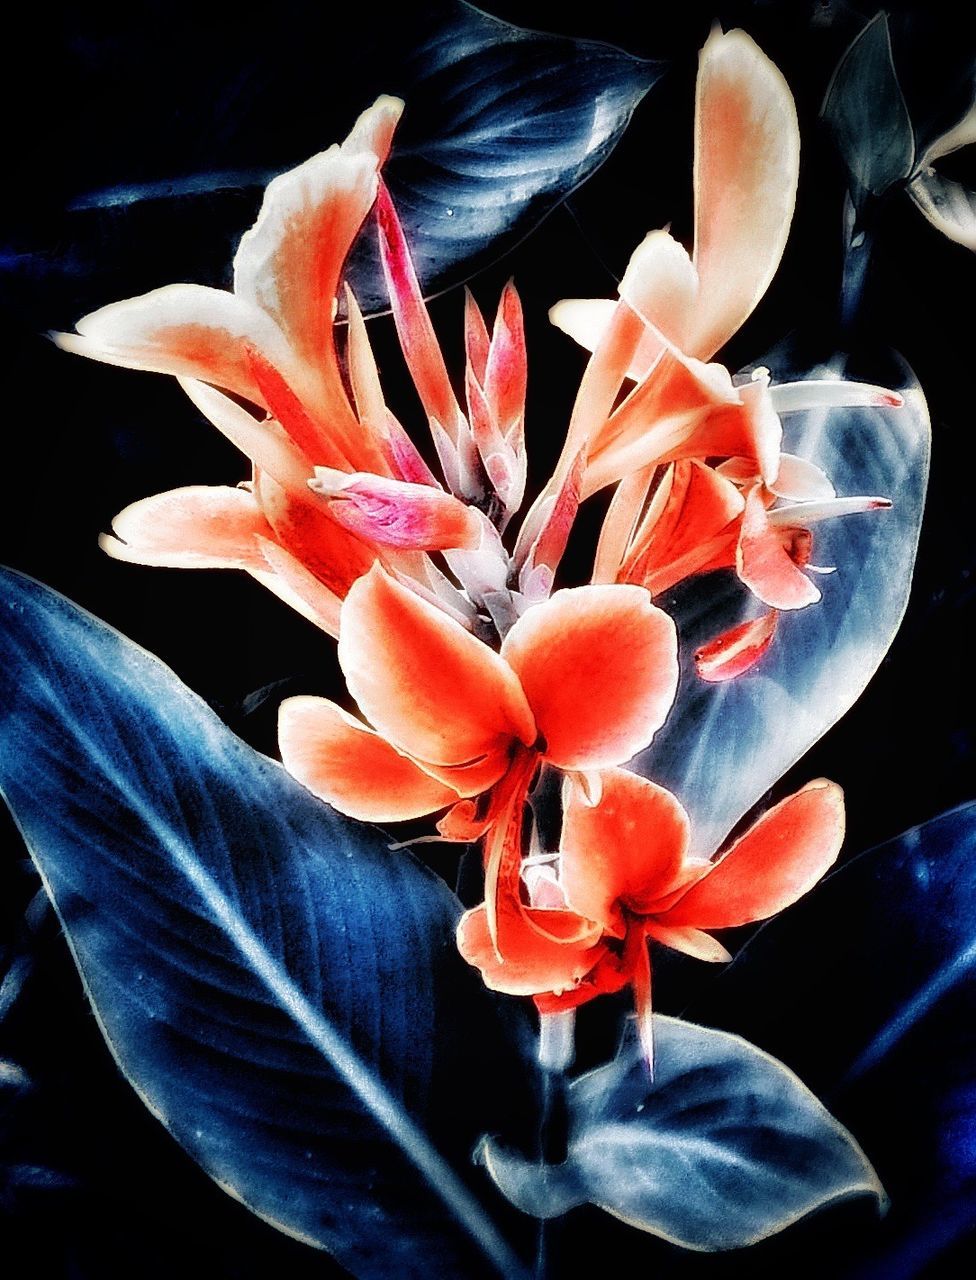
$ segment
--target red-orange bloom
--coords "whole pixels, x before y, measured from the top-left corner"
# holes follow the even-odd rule
[[[726,949],[707,932],[765,919],[798,899],[815,884],[837,857],[844,833],[844,809],[841,788],[820,778],[768,811],[715,861],[692,855],[689,817],[676,798],[665,789],[620,768],[604,773],[600,802],[588,804],[577,785],[568,786],[557,878],[545,881],[547,901],[558,891],[562,905],[537,906],[526,891],[524,904],[499,900],[497,939],[490,938],[485,905],[466,913],[458,928],[458,944],[465,958],[480,969],[488,986],[511,994],[532,995],[543,1013],[569,1008],[631,983],[644,1036],[650,1036],[650,970],[648,938],[706,961],[728,960]]]

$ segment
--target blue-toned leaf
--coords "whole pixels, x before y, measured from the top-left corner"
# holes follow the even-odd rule
[[[852,178],[852,195],[859,208],[866,192],[879,197],[894,183],[909,176],[914,166],[915,146],[912,125],[893,62],[887,16],[881,11],[856,37],[836,68],[822,108],[823,117],[831,129]]]
[[[880,1280],[924,1275],[942,1252],[972,1240],[976,1215],[976,803],[958,808],[854,859],[781,917],[763,928],[693,1008],[692,1014],[746,1036],[787,1062],[857,1134],[868,1150],[891,1197],[891,1211],[865,1256],[853,1250],[843,1274]]]
[[[107,1041],[122,1069],[151,1110],[218,1183],[283,1231],[331,1251],[357,1277],[516,1273],[519,1264],[439,1148],[463,1164],[499,1097],[520,1067],[492,1003],[455,951],[453,932],[459,905],[440,880],[403,852],[391,854],[380,832],[339,817],[238,739],[159,662],[46,587],[4,570],[0,608],[0,773],[4,791],[57,910]]]
[[[321,41],[308,37],[307,16],[287,4],[262,18],[262,40],[240,52],[195,30],[196,51],[178,118],[132,74],[143,60],[148,81],[164,57],[132,33],[111,63],[123,62],[132,78],[126,107],[143,125],[136,139],[120,138],[108,154],[99,115],[88,121],[89,97],[70,105],[80,116],[72,132],[92,154],[59,227],[27,220],[13,243],[0,250],[0,267],[16,279],[58,274],[76,291],[79,279],[96,274],[99,285],[86,304],[111,300],[113,279],[129,291],[169,283],[173,276],[223,286],[235,242],[252,222],[268,180],[338,140],[379,92],[403,96],[407,107],[385,175],[402,217],[426,293],[436,292],[466,278],[513,246],[606,159],[643,96],[662,72],[660,66],[601,43],[542,34],[511,25],[457,0],[440,0],[432,5],[367,7],[338,14],[330,40],[330,73],[324,74]],[[350,278],[364,311],[387,309],[388,299],[370,219],[350,263]],[[92,173],[108,173],[112,180],[92,187]],[[91,67],[85,82],[95,81],[99,68]],[[252,65],[242,77],[241,59]]]
[[[572,1125],[566,1164],[550,1167],[523,1160],[495,1145],[487,1150],[486,1164],[501,1189],[524,1211],[544,1216],[590,1201],[632,1225],[687,1248],[710,1251],[740,1248],[771,1236],[815,1210],[854,1196],[871,1195],[883,1204],[884,1194],[873,1169],[852,1137],[788,1068],[739,1037],[663,1016],[655,1016],[655,1074],[651,1081],[639,1045],[627,1042],[616,1060],[576,1080],[569,1091]]]
[[[959,183],[944,177],[931,168],[917,175],[908,186],[908,192],[915,203],[931,224],[950,239],[976,252],[976,192],[969,190]]]
[[[870,366],[836,363],[801,376],[858,378],[904,389],[906,404],[900,409],[861,408],[808,411],[784,416],[784,449],[816,462],[831,478],[839,495],[873,495],[891,498],[893,509],[831,519],[815,525],[813,563],[836,567],[837,572],[817,578],[823,599],[805,609],[780,614],[777,634],[769,651],[749,673],[727,683],[707,684],[694,673],[693,655],[698,647],[738,621],[763,610],[730,570],[690,580],[658,601],[675,617],[679,632],[682,676],[677,700],[662,732],[637,762],[638,771],[673,789],[691,813],[696,847],[705,854],[714,850],[732,827],[760,798],[856,701],[887,652],[908,602],[928,476],[930,430],[926,403],[910,371],[893,363]],[[774,353],[765,359],[778,383],[793,380],[787,361]]]

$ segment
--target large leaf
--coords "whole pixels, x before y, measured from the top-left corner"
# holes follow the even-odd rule
[[[692,815],[695,844],[701,853],[712,852],[733,826],[798,758],[855,702],[887,652],[907,605],[927,482],[930,433],[926,403],[910,372],[887,365],[866,370],[837,362],[831,373],[904,387],[906,404],[899,410],[863,408],[808,411],[784,417],[784,449],[815,461],[828,473],[840,495],[878,495],[892,498],[892,510],[844,517],[815,525],[814,564],[836,566],[837,572],[817,579],[824,597],[818,604],[780,616],[775,643],[749,674],[722,684],[706,684],[694,673],[693,654],[699,646],[759,607],[730,571],[692,579],[659,601],[675,618],[679,629],[682,675],[675,707],[651,748],[637,760],[638,771],[674,789]],[[777,381],[792,380],[786,361],[774,354],[766,359]],[[825,367],[808,376],[832,376]]]
[[[217,1182],[281,1230],[331,1251],[357,1276],[473,1275],[489,1269],[515,1275],[519,1266],[475,1199],[428,1134],[459,1163],[494,1112],[491,1081],[515,1092],[519,1065],[490,999],[456,953],[452,933],[460,907],[440,880],[403,852],[391,854],[381,833],[341,818],[235,737],[159,662],[58,595],[20,575],[2,572],[0,775],[7,798],[58,911],[97,1017],[118,1063],[150,1109]]]
[[[891,1197],[891,1211],[865,1257],[852,1251],[842,1274],[890,1280],[927,1274],[937,1255],[957,1246],[960,1260],[972,1248],[976,1200],[976,803],[950,812],[864,854],[839,870],[798,905],[762,929],[692,1010],[693,1014],[744,1035],[785,1061],[850,1125],[868,1150]]]
[[[690,1249],[708,1251],[742,1248],[774,1234],[816,1209],[860,1194],[885,1198],[875,1174],[855,1141],[788,1069],[741,1038],[667,1017],[655,1016],[655,1074],[651,1081],[639,1045],[626,1042],[616,1060],[576,1080],[570,1089],[571,1131],[566,1163],[554,1167],[526,1161],[489,1142],[484,1149],[485,1162],[502,1190],[523,1210],[544,1218],[589,1201],[635,1226]]]
[[[47,227],[36,219],[26,221],[12,255],[0,254],[8,270],[32,278],[53,270],[70,279],[95,274],[99,285],[87,303],[111,301],[113,288],[167,284],[175,277],[222,285],[232,245],[254,218],[263,188],[272,177],[339,139],[358,113],[380,92],[402,95],[408,106],[385,174],[406,228],[425,292],[437,291],[468,276],[515,244],[607,157],[641,99],[660,74],[660,67],[603,44],[541,34],[510,25],[457,0],[443,0],[430,6],[374,5],[336,15],[325,74],[322,42],[308,35],[306,14],[285,3],[262,17],[260,44],[249,42],[247,76],[220,34],[206,59],[208,33],[192,28],[197,57],[186,69],[178,120],[148,88],[163,56],[139,31],[126,35],[104,75],[126,65],[127,110],[143,123],[141,136],[107,154],[98,99],[83,93],[69,107],[80,114],[71,133],[94,152],[77,180],[92,183],[92,173],[114,173],[110,183],[73,192],[66,216]],[[365,311],[389,305],[370,221],[351,265],[351,282]],[[71,55],[92,57],[91,49],[75,41]],[[142,59],[147,70],[141,84],[135,74]],[[92,65],[84,86],[103,71]],[[120,129],[113,114],[109,139]]]
[[[865,26],[845,53],[835,71],[822,110],[823,117],[832,130],[852,179],[852,195],[859,208],[866,194],[880,196],[897,181],[908,177],[914,167],[915,145],[912,125],[893,62],[887,16],[882,11]]]

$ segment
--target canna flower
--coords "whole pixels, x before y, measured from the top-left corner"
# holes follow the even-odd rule
[[[815,780],[771,809],[715,860],[693,854],[689,815],[669,791],[622,769],[602,773],[602,796],[595,805],[571,782],[564,787],[564,824],[555,869],[511,887],[520,897],[498,902],[496,936],[491,938],[485,905],[466,912],[458,926],[458,946],[465,958],[480,969],[488,987],[507,993],[534,996],[540,1012],[557,1012],[631,984],[642,1036],[650,1062],[651,969],[647,941],[654,941],[708,962],[727,961],[731,956],[710,932],[766,919],[807,893],[835,861],[844,835],[844,808],[841,788],[823,779]]]
[[[534,773],[542,762],[576,774],[623,764],[650,743],[672,705],[678,678],[675,627],[643,588],[625,585],[588,586],[560,591],[519,618],[497,652],[375,565],[349,591],[341,611],[338,656],[349,690],[368,723],[358,720],[327,699],[303,696],[284,700],[279,717],[279,740],[284,766],[307,788],[345,814],[365,820],[396,821],[448,810],[440,829],[451,838],[474,839],[518,815],[518,838],[524,802]],[[506,850],[489,853],[489,893],[498,876],[521,864],[520,838]]]
[[[403,104],[383,96],[359,118],[347,139],[275,179],[267,188],[256,224],[243,236],[234,261],[233,292],[180,283],[104,307],[79,321],[77,334],[57,335],[60,347],[104,362],[174,375],[203,414],[242,450],[253,466],[253,480],[242,486],[192,486],[138,501],[120,514],[101,546],[115,558],[143,564],[244,568],[332,635],[337,634],[340,602],[354,581],[377,560],[430,595],[455,598],[419,551],[480,545],[474,514],[441,489],[384,403],[363,320],[348,290],[346,356],[352,395],[346,391],[333,327],[345,258],[377,198],[379,178]],[[349,483],[326,485],[314,469],[349,475]]]

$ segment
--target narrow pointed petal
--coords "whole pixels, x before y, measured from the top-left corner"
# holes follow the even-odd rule
[[[376,196],[378,158],[369,151],[349,152],[335,145],[274,179],[266,189],[257,222],[242,238],[234,262],[234,293],[274,319],[300,357],[311,369],[334,360],[333,331],[334,306],[343,263]]]
[[[652,464],[627,476],[618,483],[600,531],[591,582],[596,583],[610,583],[625,578],[617,577],[629,550],[653,480],[657,471],[656,466]]]
[[[502,292],[492,336],[485,373],[484,389],[491,412],[502,433],[507,435],[511,427],[524,416],[527,385],[527,361],[523,315],[520,299],[513,283],[509,281]]]
[[[467,370],[476,380],[481,388],[484,389],[490,344],[490,339],[483,315],[470,289],[465,285],[465,304],[464,323]]]
[[[399,219],[385,186],[380,182],[377,210],[381,255],[396,326],[404,356],[425,411],[438,422],[456,444],[461,414],[423,298]]]
[[[442,487],[412,440],[398,419],[389,410],[385,417],[386,435],[386,444],[393,474],[408,483],[429,485],[435,488]]]
[[[813,781],[763,815],[693,887],[668,912],[662,922],[671,925],[688,925],[702,929],[724,928],[762,920],[787,907],[811,889],[837,859],[843,840],[846,821],[842,788],[824,778]]]
[[[370,153],[375,158],[378,169],[386,162],[391,148],[395,130],[404,109],[404,103],[402,99],[388,95],[380,95],[357,119],[350,133],[341,145],[341,150],[348,154]]]
[[[340,524],[366,541],[389,547],[414,550],[476,549],[482,542],[482,526],[477,512],[446,492],[427,485],[417,485],[360,472],[351,474],[318,466],[307,487],[327,501],[329,514]]]
[[[423,772],[413,761],[395,751],[384,739],[330,701],[322,698],[303,696],[286,699],[281,705],[278,723],[279,745],[284,767],[310,791],[346,815],[364,821],[399,821],[421,817],[456,802],[457,793]]]
[[[694,656],[696,671],[700,678],[710,683],[719,683],[736,678],[751,669],[767,651],[775,635],[778,618],[777,610],[771,610],[759,617],[737,625],[727,630],[697,650]]]
[[[264,568],[264,562],[255,537],[271,537],[271,531],[252,494],[245,489],[217,486],[192,486],[155,495],[132,504],[115,517],[112,526],[114,536],[104,535],[100,540],[101,548],[113,558],[139,564],[183,568]]]
[[[248,343],[285,369],[291,360],[284,335],[273,320],[256,307],[222,290],[187,284],[175,284],[100,308],[77,322],[78,335],[56,335],[55,340],[64,349],[122,367],[166,373],[216,384],[253,402],[264,404],[246,360],[244,344]]]
[[[598,805],[587,804],[575,786],[564,788],[567,799],[561,841],[561,883],[569,906],[578,913],[601,924],[606,931],[622,938],[626,930],[624,908],[639,915],[652,912],[657,902],[675,889],[684,873],[690,835],[688,815],[672,793],[625,770],[615,769],[603,773],[603,795]]]
[[[267,566],[269,573],[251,569],[252,574],[287,604],[334,639],[338,639],[341,599],[327,587],[293,555],[278,543],[259,537],[257,541]]]
[[[564,479],[535,540],[530,549],[520,575],[519,581],[523,591],[527,591],[529,578],[541,568],[546,570],[550,589],[567,544],[572,527],[579,509],[582,480],[585,468],[585,451],[581,450]]]
[[[836,380],[812,379],[800,382],[775,385],[769,389],[775,411],[780,414],[806,411],[819,408],[850,407],[901,407],[904,402],[902,395],[889,389],[865,383]]]
[[[271,419],[260,420],[232,399],[215,388],[196,379],[180,378],[179,383],[191,401],[222,434],[241,450],[257,469],[270,475],[279,485],[294,492],[303,493],[311,473],[309,462],[280,426]]]
[[[544,757],[559,767],[572,770],[601,768],[623,763],[648,744],[665,719],[673,701],[678,679],[676,631],[669,616],[654,606],[645,589],[624,584],[563,589],[522,616],[504,640],[501,654],[519,676],[544,744]]]
[[[515,740],[531,746],[537,735],[534,719],[515,672],[497,654],[436,607],[419,598],[377,566],[353,585],[343,607],[338,653],[349,688],[365,715],[393,745],[426,763],[454,766],[481,759],[492,761],[497,777],[504,771],[508,749]]]
[[[662,924],[653,920],[645,922],[644,927],[647,936],[670,948],[704,961],[714,963],[730,962],[732,956],[722,944],[709,934],[701,930],[687,926],[674,926]]]
[[[505,921],[499,921],[504,940],[503,954],[500,958],[489,933],[486,907],[480,906],[465,913],[458,924],[457,939],[459,951],[467,962],[479,968],[489,989],[516,995],[531,995],[569,991],[593,969],[604,950],[598,930],[592,930],[579,939],[581,921],[573,912],[532,908],[502,908],[500,903],[499,910]],[[567,933],[573,940],[559,941],[560,931]]]
[[[739,577],[759,599],[774,609],[789,610],[803,608],[817,602],[821,597],[820,591],[795,563],[784,542],[785,527],[772,528],[757,486],[747,496],[737,554],[737,569]],[[791,519],[790,528],[796,522]]]
[[[377,367],[361,310],[350,287],[346,283],[345,288],[347,323],[347,364],[357,412],[360,419],[374,426],[385,422],[387,410]]]
[[[892,500],[877,496],[851,496],[834,498],[816,502],[802,502],[768,512],[768,521],[772,528],[804,527],[827,519],[866,512],[892,509]]]
[[[697,86],[695,140],[695,263],[701,280],[694,339],[687,349],[706,360],[738,330],[766,291],[782,256],[794,210],[799,164],[799,130],[793,97],[782,75],[743,31],[714,32],[702,49]]]

